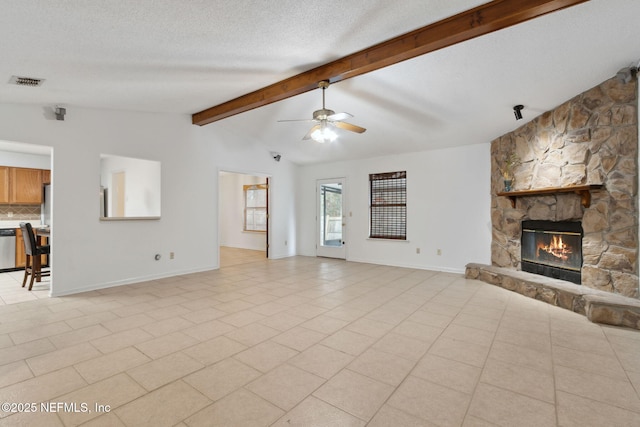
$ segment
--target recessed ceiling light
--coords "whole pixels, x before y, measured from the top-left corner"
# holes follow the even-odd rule
[[[37,87],[41,86],[44,81],[44,79],[16,76],[15,75],[10,78],[9,83],[14,84],[20,86]]]

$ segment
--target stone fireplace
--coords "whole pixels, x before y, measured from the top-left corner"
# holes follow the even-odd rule
[[[581,224],[579,280],[583,286],[639,299],[638,280],[638,102],[636,81],[625,84],[612,78],[531,121],[518,129],[495,140],[491,144],[492,166],[491,194],[492,240],[491,252],[493,266],[527,271],[529,260],[523,258],[523,236],[523,221],[545,221],[552,224],[563,221]],[[554,188],[560,190],[511,198],[497,195],[505,190],[502,174],[506,160],[515,156],[517,161],[514,171],[513,191],[533,190]],[[591,186],[586,203],[584,193],[563,191],[576,186]],[[562,248],[549,249],[549,256],[561,255]]]

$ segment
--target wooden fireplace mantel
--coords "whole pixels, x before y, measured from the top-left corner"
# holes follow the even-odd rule
[[[523,190],[504,192],[498,192],[496,196],[502,196],[507,197],[510,199],[512,207],[515,208],[517,198],[520,197],[534,196],[573,192],[581,196],[581,203],[583,207],[588,208],[591,202],[591,190],[598,190],[603,188],[603,184],[591,184],[589,185],[577,185],[561,187],[553,187],[537,189]]]

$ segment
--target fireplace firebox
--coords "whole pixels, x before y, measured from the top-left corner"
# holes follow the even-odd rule
[[[582,250],[582,240],[583,234],[581,222],[565,221],[557,222],[533,220],[522,221],[521,252],[521,262],[522,270],[533,273],[581,284]]]

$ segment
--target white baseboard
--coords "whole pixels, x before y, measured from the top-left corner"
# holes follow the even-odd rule
[[[56,292],[55,285],[55,281],[52,283],[50,295],[52,297],[57,297],[70,295],[80,293],[126,285],[139,283],[171,277],[208,271],[218,270],[220,267],[215,267],[211,268],[207,268],[187,270],[168,272],[161,274],[137,277],[129,278],[111,282],[100,283],[82,287],[70,289],[66,289],[61,292]]]
[[[396,267],[409,268],[414,269],[435,271],[447,273],[460,274],[464,274],[466,268],[453,268],[445,267],[434,265],[418,265],[406,263],[382,262],[356,258],[347,258],[347,261],[354,262],[365,263],[377,265],[382,265]]]

